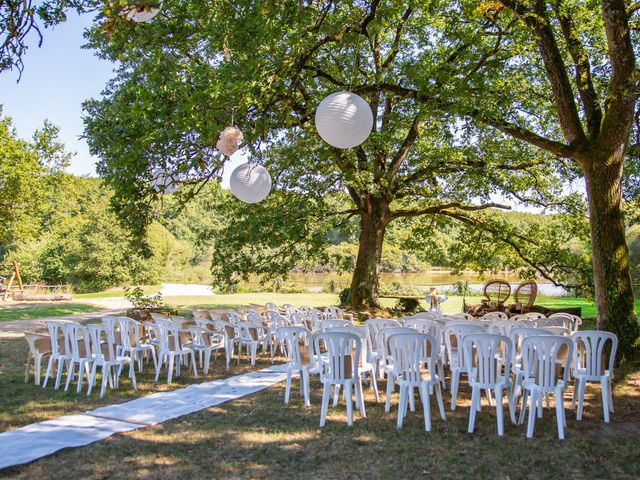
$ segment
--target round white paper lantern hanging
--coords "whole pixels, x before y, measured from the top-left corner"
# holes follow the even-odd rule
[[[154,18],[160,11],[162,7],[162,1],[158,2],[149,2],[149,4],[139,4],[131,5],[126,11],[126,18],[131,21],[138,23],[148,22]]]
[[[346,149],[360,145],[369,137],[373,127],[373,116],[369,104],[359,95],[349,92],[337,92],[326,97],[319,105],[315,116],[316,129],[323,140],[334,147]]]
[[[272,184],[271,178],[268,171],[261,165],[247,163],[239,166],[232,172],[230,179],[230,187],[233,194],[240,200],[250,204],[259,202],[266,198],[270,192]]]
[[[152,172],[152,176],[151,185],[154,190],[161,194],[168,195],[174,193],[178,189],[179,185],[167,171],[161,168],[157,168]]]

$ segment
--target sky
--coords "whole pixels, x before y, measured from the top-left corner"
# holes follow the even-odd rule
[[[115,64],[98,58],[92,50],[81,48],[84,43],[83,33],[93,20],[92,14],[79,15],[71,13],[67,22],[43,31],[44,40],[41,48],[37,47],[38,35],[31,35],[29,48],[24,60],[25,68],[18,83],[18,71],[3,72],[0,76],[0,103],[3,107],[3,114],[12,117],[14,125],[20,137],[29,139],[37,128],[41,127],[46,118],[60,128],[60,138],[68,151],[76,153],[67,171],[79,175],[96,175],[95,166],[97,158],[90,155],[86,141],[81,138],[84,127],[82,119],[82,103],[91,98],[98,98],[109,79],[113,77]],[[223,176],[223,185],[228,185],[229,176],[235,167],[247,159],[240,153],[236,153],[228,164]]]

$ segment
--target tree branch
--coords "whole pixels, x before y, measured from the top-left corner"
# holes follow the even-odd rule
[[[486,204],[478,205],[466,205],[459,202],[450,202],[450,203],[426,207],[421,209],[401,210],[397,210],[390,213],[390,221],[398,218],[420,216],[430,214],[447,214],[446,212],[452,209],[463,211],[478,211],[492,208],[496,208],[510,210],[511,206],[491,202]]]

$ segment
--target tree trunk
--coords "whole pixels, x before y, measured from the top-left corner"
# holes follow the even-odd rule
[[[584,167],[589,208],[595,295],[597,307],[597,328],[613,332],[618,336],[620,357],[628,357],[632,354],[633,346],[640,334],[640,329],[634,309],[634,301],[629,263],[629,254],[626,242],[621,193],[621,182],[623,170],[623,153],[615,154],[607,158],[599,158],[597,153],[586,162]]]
[[[378,296],[379,290],[379,278],[382,247],[387,222],[386,217],[389,205],[378,199],[368,198],[366,202],[366,211],[361,212],[360,221],[360,232],[358,254],[350,288],[350,305],[355,308],[370,307],[379,308]]]

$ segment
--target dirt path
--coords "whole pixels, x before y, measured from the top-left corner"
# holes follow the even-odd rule
[[[109,298],[90,299],[85,302],[72,302],[75,303],[84,303],[96,306],[103,309],[99,311],[90,313],[78,313],[69,315],[31,319],[27,319],[10,321],[0,322],[0,339],[22,338],[24,332],[31,331],[37,331],[46,329],[46,321],[50,320],[72,322],[80,322],[102,317],[121,313],[130,307],[130,303],[124,298],[111,297]]]

